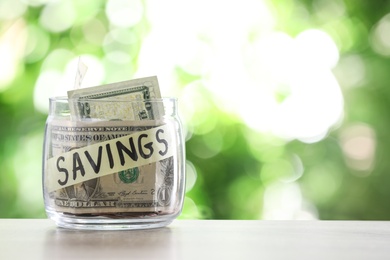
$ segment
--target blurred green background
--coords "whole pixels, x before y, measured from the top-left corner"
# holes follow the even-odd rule
[[[91,86],[157,74],[163,95],[178,97],[186,135],[187,173],[187,190],[182,219],[323,219],[390,220],[390,59],[390,0],[244,0],[234,1],[202,0],[105,0],[0,0],[0,218],[45,218],[41,189],[41,162],[44,126],[48,108],[48,97],[64,94],[73,87],[78,57],[82,59],[89,69],[82,85]]]

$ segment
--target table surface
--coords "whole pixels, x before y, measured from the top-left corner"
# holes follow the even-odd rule
[[[85,231],[57,228],[50,219],[0,219],[0,259],[198,259],[328,259],[390,259],[390,221],[253,221],[215,220],[177,220],[167,227],[158,229],[119,231]]]

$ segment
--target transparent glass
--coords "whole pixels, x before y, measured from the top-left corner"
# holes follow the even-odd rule
[[[66,228],[100,230],[157,228],[170,224],[181,212],[183,203],[185,187],[185,147],[180,120],[177,111],[177,99],[171,98],[155,99],[144,101],[123,101],[111,99],[70,100],[65,97],[50,98],[50,107],[45,130],[43,157],[43,191],[46,213],[58,226]]]

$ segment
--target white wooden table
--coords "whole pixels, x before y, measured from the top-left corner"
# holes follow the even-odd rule
[[[166,228],[130,231],[80,231],[57,228],[51,220],[45,219],[0,219],[0,259],[122,259],[237,259],[241,260],[252,259],[325,259],[329,260],[338,259],[390,259],[390,221],[244,221],[212,220],[176,220]]]

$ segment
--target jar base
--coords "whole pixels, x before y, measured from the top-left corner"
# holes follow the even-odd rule
[[[156,216],[148,218],[125,218],[115,219],[103,216],[86,217],[67,214],[55,212],[46,211],[48,217],[54,221],[58,227],[70,229],[85,230],[128,230],[149,229],[165,227],[171,223],[175,217],[171,215]]]

